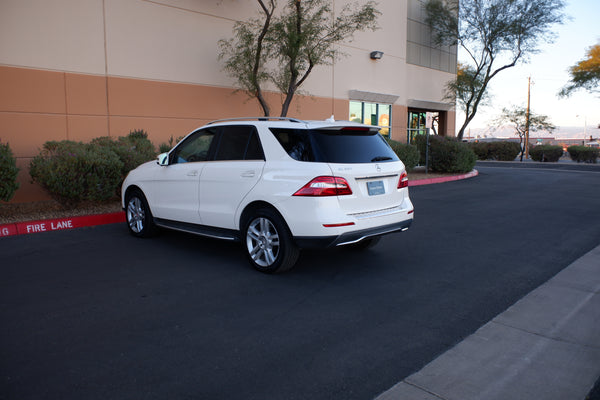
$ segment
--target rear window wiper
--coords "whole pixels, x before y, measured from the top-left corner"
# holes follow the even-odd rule
[[[392,158],[388,156],[377,156],[372,159],[371,162],[376,162],[383,161],[392,160]]]

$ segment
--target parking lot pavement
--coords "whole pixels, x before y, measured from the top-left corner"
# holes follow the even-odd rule
[[[375,400],[411,400],[528,399],[560,400],[565,399],[584,399],[600,374],[600,246],[598,246],[519,301],[461,342],[418,371],[379,396]]]

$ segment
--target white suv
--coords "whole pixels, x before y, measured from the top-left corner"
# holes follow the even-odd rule
[[[131,171],[122,185],[122,202],[130,232],[137,237],[151,236],[158,226],[211,237],[242,242],[252,265],[261,272],[280,272],[291,268],[299,257],[299,248],[350,245],[355,248],[367,248],[376,243],[382,235],[408,229],[413,219],[413,206],[409,198],[407,176],[404,165],[379,133],[377,127],[345,121],[304,121],[288,118],[265,118],[217,120],[190,133],[169,152],[158,155],[158,160],[146,163]]]

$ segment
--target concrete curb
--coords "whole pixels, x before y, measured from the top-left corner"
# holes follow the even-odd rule
[[[125,222],[125,212],[115,212],[117,213],[102,214],[55,219],[22,222],[0,225],[0,238],[11,236],[51,231],[70,229]],[[409,181],[409,186],[416,186],[434,184],[455,181],[470,178],[478,175],[478,171],[474,170],[467,174],[436,178]]]

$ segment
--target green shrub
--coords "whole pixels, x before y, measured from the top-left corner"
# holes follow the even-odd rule
[[[159,146],[159,154],[165,153],[169,152],[172,148],[172,146],[167,143],[161,143]]]
[[[107,147],[70,141],[51,141],[45,143],[40,153],[30,163],[30,174],[32,179],[48,191],[50,195],[66,207],[74,206],[83,201],[105,201],[116,197],[117,189],[121,179],[122,163],[117,155]]]
[[[490,153],[490,143],[488,142],[473,142],[468,144],[470,145],[470,146],[473,151],[476,155],[478,160],[487,160],[491,158]]]
[[[8,143],[4,144],[0,143],[0,201],[7,201],[11,200],[19,186],[19,185],[16,181],[19,169],[16,166],[16,159],[13,155]]]
[[[449,138],[438,136],[432,136],[430,139],[430,169],[434,172],[448,172],[452,173],[461,172],[471,172],[478,158],[468,144],[459,141],[453,138]]]
[[[563,150],[561,146],[545,145],[539,145],[531,148],[529,152],[532,160],[540,162],[557,162],[563,154]]]
[[[508,141],[489,142],[489,158],[499,161],[513,161],[518,155],[521,151],[521,147],[519,143]]]
[[[175,140],[173,136],[171,135],[168,141],[169,142],[164,142],[159,145],[159,153],[165,153],[170,151],[177,143],[183,139],[183,135],[179,137]]]
[[[127,137],[131,139],[148,139],[148,134],[142,129],[131,130]]]
[[[123,180],[131,170],[144,163],[153,160],[156,156],[156,152],[152,143],[147,137],[147,133],[142,130],[131,131],[128,136],[115,139],[108,137],[101,137],[92,140],[91,144],[99,146],[108,149],[116,154],[122,163],[121,176]]]
[[[520,143],[509,141],[498,141],[494,142],[485,142],[471,143],[470,146],[477,156],[479,160],[513,161],[521,151]]]
[[[596,148],[593,148],[580,145],[572,145],[567,148],[568,153],[573,161],[589,163],[596,163],[600,153],[600,150]]]
[[[416,146],[402,143],[397,141],[386,138],[387,142],[393,150],[403,162],[408,172],[412,171],[419,161],[419,152]]]
[[[427,135],[421,134],[413,137],[413,145],[416,145],[419,152],[419,164],[421,165],[425,165],[426,163],[426,151]]]

